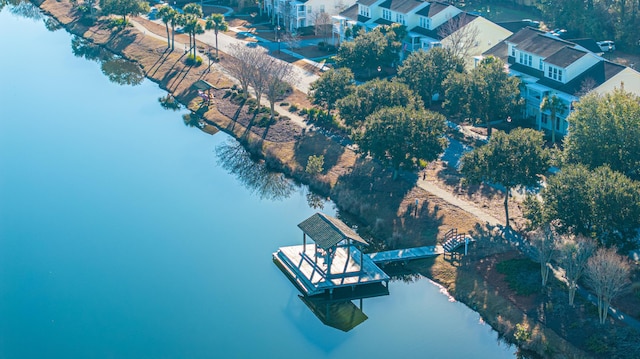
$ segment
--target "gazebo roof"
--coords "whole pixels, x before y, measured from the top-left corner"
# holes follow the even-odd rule
[[[350,239],[365,244],[369,244],[344,223],[340,220],[322,213],[316,213],[299,224],[298,227],[316,243],[320,247],[323,249],[327,249],[334,246],[345,239]]]

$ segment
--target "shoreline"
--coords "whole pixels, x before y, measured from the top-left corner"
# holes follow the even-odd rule
[[[147,78],[172,95],[187,108],[193,112],[198,112],[197,94],[190,86],[199,79],[204,79],[220,88],[216,101],[232,102],[223,96],[234,84],[222,74],[213,70],[207,74],[200,73],[206,66],[190,68],[182,63],[181,51],[158,53],[159,48],[166,48],[166,44],[149,37],[132,28],[125,29],[114,35],[110,30],[97,27],[87,27],[78,23],[70,3],[50,0],[38,0],[34,2],[46,15],[57,19],[66,30],[72,34],[86,39],[140,65]],[[307,175],[301,160],[296,158],[296,149],[306,146],[313,147],[328,145],[331,140],[318,133],[304,133],[292,142],[273,142],[257,134],[216,109],[210,108],[202,114],[208,124],[234,137],[254,156],[264,159],[268,166],[308,186],[325,197],[330,195],[339,208],[363,223],[369,223],[372,228],[377,226],[377,217],[374,211],[356,207],[347,201],[357,189],[347,186],[352,184],[340,182],[343,176],[361,168],[355,153],[348,149],[342,148],[333,166],[317,178]],[[495,330],[509,342],[514,343],[513,337],[515,324],[527,321],[529,317],[506,299],[493,292],[488,283],[482,283],[482,277],[474,273],[471,268],[456,268],[441,257],[412,264],[408,268],[427,277],[445,288],[449,294],[475,311]],[[533,333],[546,343],[553,343],[555,355],[567,357],[590,357],[548,328],[537,326]],[[459,283],[457,278],[457,271],[468,277],[466,282]],[[393,218],[382,218],[383,225],[397,220]],[[522,345],[523,349],[534,349],[544,356],[549,353],[539,352],[539,347],[532,348]],[[384,188],[382,191],[394,193],[394,189]],[[407,238],[406,243],[394,243],[400,245],[412,244]],[[456,272],[456,280],[449,279]],[[403,189],[408,184],[400,184]],[[480,298],[482,292],[486,298]]]

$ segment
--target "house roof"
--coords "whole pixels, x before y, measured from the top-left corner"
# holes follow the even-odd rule
[[[299,224],[298,227],[316,243],[320,247],[323,249],[327,249],[334,246],[345,239],[350,239],[365,244],[369,244],[343,222],[338,219],[325,214],[318,212]]]
[[[356,5],[359,4],[366,6],[370,6],[374,4],[380,0],[358,0]]]
[[[451,5],[439,2],[430,2],[427,6],[419,10],[416,14],[427,17],[432,17],[434,16],[445,9]]]
[[[517,20],[513,21],[509,21],[497,22],[496,24],[514,33],[518,32],[519,31],[524,28],[529,27],[530,22],[529,21],[521,20]]]
[[[424,4],[425,2],[421,0],[387,0],[382,3],[378,6],[388,9],[395,12],[406,14],[410,12],[416,8]]]
[[[526,27],[506,39],[505,41],[515,44],[519,50],[537,55],[546,59],[548,57],[554,54],[565,47],[573,47],[576,45],[572,43],[554,36],[548,36],[542,31],[534,29],[530,27]]]
[[[344,17],[348,19],[360,21],[358,13],[358,6],[359,5],[355,4],[346,9],[339,13],[339,15]]]
[[[594,39],[590,38],[581,38],[579,39],[570,39],[566,40],[569,41],[584,48],[585,49],[594,53],[601,53],[603,52]]]
[[[439,26],[433,30],[438,34],[439,38],[445,38],[460,29],[464,27],[470,23],[478,17],[477,15],[472,15],[466,12],[462,12],[449,19]]]
[[[509,57],[508,50],[508,45],[503,41],[500,42],[489,49],[482,54],[484,56],[493,56],[500,59],[504,62],[507,63],[508,57]]]
[[[564,68],[568,66],[584,56],[587,55],[587,51],[580,50],[570,47],[564,47],[545,59],[545,62],[560,67]]]
[[[392,25],[393,23],[394,22],[381,18],[379,18],[375,20],[374,23],[382,25]]]

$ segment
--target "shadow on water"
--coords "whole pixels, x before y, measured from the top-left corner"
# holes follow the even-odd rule
[[[292,181],[286,178],[284,174],[272,171],[268,169],[264,161],[260,160],[254,160],[238,141],[230,139],[227,142],[220,145],[215,149],[218,164],[227,171],[235,176],[249,190],[263,200],[283,200],[289,197],[294,192],[295,186]]]
[[[133,62],[129,61],[114,54],[100,46],[94,44],[78,36],[73,36],[71,43],[72,54],[77,57],[81,57],[91,61],[97,62],[101,64],[101,70],[106,77],[112,82],[121,85],[126,85],[135,86],[141,84],[145,78],[142,68]]]

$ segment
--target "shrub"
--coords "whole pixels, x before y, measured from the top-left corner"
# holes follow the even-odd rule
[[[308,157],[308,159],[305,171],[310,174],[313,175],[319,174],[323,172],[324,168],[324,156],[322,155],[317,156],[313,155],[312,155]]]
[[[187,57],[186,62],[187,65],[192,66],[196,66],[196,67],[201,65],[203,61],[201,57],[199,56],[195,56],[195,57],[191,54],[190,53]]]
[[[280,106],[283,107],[289,106],[289,103],[287,102],[282,102],[281,101]]]
[[[295,104],[291,104],[289,108],[290,113],[291,112],[295,112],[298,111],[298,106]]]
[[[530,340],[531,338],[531,332],[529,328],[528,324],[524,323],[520,324],[519,322],[517,325],[516,323],[516,331],[514,335],[515,340],[522,343],[522,342],[526,342]]]

